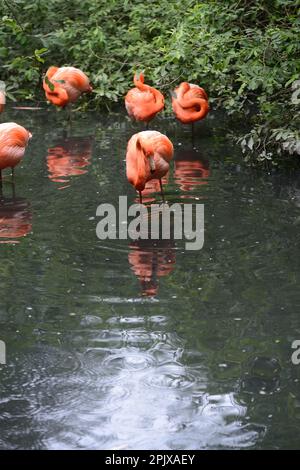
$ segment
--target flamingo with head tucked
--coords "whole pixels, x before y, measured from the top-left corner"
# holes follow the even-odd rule
[[[126,172],[128,181],[139,191],[140,198],[140,202],[142,202],[142,196],[141,194],[144,189],[147,182],[153,179],[159,179],[161,191],[163,192],[161,178],[166,175],[169,169],[169,165],[174,153],[172,142],[163,134],[157,131],[152,131],[148,130],[134,134],[128,142],[126,158]]]
[[[155,117],[157,113],[161,111],[164,107],[164,97],[161,92],[154,88],[144,83],[144,76],[142,72],[139,77],[135,74],[134,79],[135,88],[129,90],[125,98],[125,103],[126,109],[130,117],[132,117],[138,121],[142,121],[147,123]]]
[[[25,153],[25,150],[29,140],[32,136],[30,132],[23,127],[15,123],[9,122],[11,123],[6,123],[0,124],[0,181],[2,176],[2,170],[6,168],[11,168],[12,172],[12,177],[14,174],[14,168],[22,159]]]
[[[92,91],[92,87],[86,74],[79,69],[74,67],[60,67],[60,68],[52,66],[48,70],[43,81],[43,87],[48,101],[57,106],[63,108],[70,103],[74,103],[84,93]]]
[[[204,89],[197,85],[186,82],[182,82],[174,91],[172,94],[172,107],[177,119],[185,124],[192,123],[192,131],[194,122],[205,118],[209,110],[208,97]]]

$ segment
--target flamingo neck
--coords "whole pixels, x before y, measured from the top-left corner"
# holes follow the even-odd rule
[[[58,67],[54,66],[52,66],[48,69],[47,74],[47,78],[50,80],[55,74],[58,70]]]
[[[137,88],[141,91],[148,91],[150,87],[150,86],[145,84],[144,81],[144,77],[143,73],[140,73],[139,79],[137,75],[134,76],[134,83]]]
[[[149,90],[152,94],[154,98],[155,103],[156,103],[158,108],[160,109],[161,103],[161,93],[157,90],[155,88],[149,87]]]
[[[185,82],[183,82],[180,86],[177,91],[177,98],[180,103],[183,99],[184,101],[184,96],[186,92],[190,90],[190,86],[189,83]]]
[[[135,183],[135,188],[140,191],[142,191],[145,187],[145,185],[149,178],[150,172],[150,163],[149,158],[151,155],[150,153],[148,158],[145,152],[146,150],[142,145],[138,139],[136,146],[137,162],[137,175]]]
[[[188,100],[183,100],[183,102],[179,105],[184,109],[194,110],[193,111],[195,119],[199,120],[205,117],[209,110],[209,105],[207,100],[200,98],[196,98]],[[200,107],[199,111],[196,109]]]

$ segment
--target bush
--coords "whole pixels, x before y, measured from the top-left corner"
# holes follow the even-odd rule
[[[131,84],[134,71],[144,70],[148,82],[154,84],[166,94],[180,81],[185,80],[198,83],[208,90],[213,107],[225,108],[227,113],[249,121],[252,130],[240,139],[246,160],[256,164],[267,162],[276,164],[284,158],[299,154],[299,108],[297,94],[299,74],[299,11],[294,0],[208,0],[200,2],[192,0],[154,0],[145,2],[141,0],[64,0],[38,0],[32,3],[26,0],[0,1],[3,16],[0,28],[0,42],[1,78],[8,83],[9,97],[17,99],[41,99],[41,75],[49,65],[72,65],[80,67],[89,75],[94,86],[93,98],[89,105],[95,108],[109,107],[121,101]],[[83,102],[83,110],[88,105]]]

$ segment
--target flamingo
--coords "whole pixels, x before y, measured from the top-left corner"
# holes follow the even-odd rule
[[[186,82],[182,82],[172,93],[172,107],[177,119],[185,124],[192,123],[192,133],[193,131],[193,126],[194,122],[202,119],[206,116],[209,111],[208,97],[204,89],[197,85]]]
[[[46,73],[43,82],[43,87],[48,101],[57,106],[63,108],[70,103],[74,103],[83,93],[92,91],[92,87],[87,76],[80,69],[73,67],[57,67],[51,66]]]
[[[15,123],[12,122],[0,124],[0,181],[2,177],[2,170],[6,168],[10,167],[12,171],[12,176],[14,176],[14,168],[22,159],[24,155],[26,146],[27,146],[29,139],[33,136],[30,132],[23,127]]]
[[[173,156],[174,151],[172,142],[163,134],[157,131],[152,131],[148,130],[134,134],[128,142],[126,158],[126,172],[128,181],[139,191],[140,203],[142,203],[142,192],[144,189],[147,182],[153,179],[158,179],[160,183],[160,187],[163,194],[162,182],[161,178],[166,175],[169,169],[169,163]]]
[[[154,118],[157,113],[161,111],[164,107],[164,97],[161,92],[154,88],[144,83],[144,74],[141,72],[139,78],[135,73],[134,80],[135,88],[129,90],[125,98],[125,103],[126,109],[130,117],[132,117],[138,121],[143,121],[147,123]]]

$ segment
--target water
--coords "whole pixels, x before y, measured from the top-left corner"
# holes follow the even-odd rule
[[[127,195],[129,205],[137,196],[124,177],[126,144],[132,133],[143,129],[142,125],[129,123],[123,114],[76,116],[71,129],[63,129],[63,115],[54,111],[11,110],[6,120],[15,120],[33,132],[33,137],[22,165],[16,169],[15,193],[8,177],[4,181],[0,213],[0,339],[6,343],[6,365],[0,365],[0,449],[209,449],[300,448],[300,367],[291,363],[292,341],[300,338],[299,295],[300,268],[299,263],[300,194],[299,174],[293,176],[258,174],[241,166],[239,150],[225,141],[226,119],[210,115],[206,122],[197,125],[197,136],[192,147],[189,129],[171,120],[155,120],[152,126],[170,136],[175,145],[175,160],[165,186],[167,202],[191,203],[200,202],[205,205],[205,244],[201,251],[185,251],[183,242],[175,240],[146,241],[98,240],[96,236],[96,207],[103,202],[117,203],[119,195]],[[144,201],[148,206],[162,199],[149,187]]]

